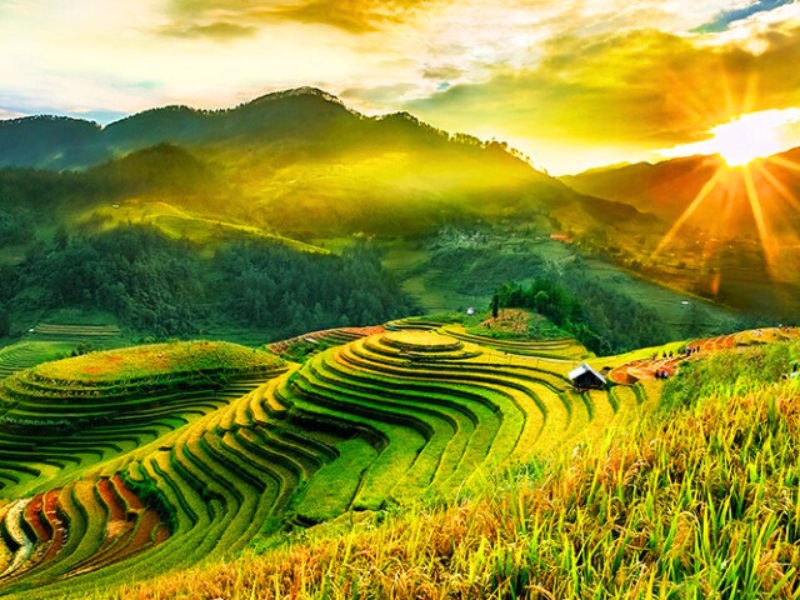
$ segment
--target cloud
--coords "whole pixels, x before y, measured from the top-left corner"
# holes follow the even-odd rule
[[[25,116],[21,113],[14,111],[0,108],[0,120],[6,120],[19,118]]]
[[[503,67],[487,82],[459,85],[429,98],[408,103],[409,110],[448,128],[457,122],[480,122],[501,132],[545,140],[566,140],[601,145],[635,145],[647,150],[704,139],[708,130],[744,112],[800,105],[800,70],[793,65],[800,54],[800,27],[785,31],[775,28],[762,37],[767,49],[757,56],[733,44],[722,48],[700,46],[695,40],[654,30],[632,31],[618,35],[603,35],[586,38],[565,36],[547,42],[544,57],[535,69],[510,70]]]
[[[404,21],[426,6],[435,4],[438,0],[302,0],[298,1],[284,0],[255,1],[251,0],[236,0],[229,2],[218,0],[174,0],[168,8],[172,21],[163,31],[170,35],[181,35],[185,32],[201,31],[217,23],[225,23],[229,37],[252,35],[252,29],[283,21],[311,24],[320,24],[357,34],[377,31]]]
[[[370,108],[385,109],[386,105],[396,104],[398,100],[407,97],[414,97],[418,95],[419,86],[415,84],[405,83],[398,83],[398,84],[378,86],[367,88],[348,88],[340,92],[339,95],[343,100],[355,100],[361,107]]]
[[[466,73],[463,69],[453,65],[442,65],[438,66],[425,68],[422,74],[422,78],[441,81],[450,81],[458,79]]]
[[[189,25],[182,27],[173,25],[168,27],[163,30],[164,34],[171,36],[183,38],[206,38],[221,42],[225,42],[240,38],[253,36],[257,32],[257,28],[252,26],[247,26],[221,21],[203,25]]]
[[[430,0],[340,0],[332,2],[322,0],[315,2],[307,2],[294,7],[287,7],[275,13],[281,17],[306,23],[326,24],[343,29],[353,33],[360,33],[374,31],[402,22],[408,18],[410,14],[430,3]]]

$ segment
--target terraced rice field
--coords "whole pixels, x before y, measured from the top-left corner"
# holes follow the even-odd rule
[[[436,330],[449,323],[449,321],[430,317],[408,317],[406,318],[393,320],[386,323],[385,327],[389,330]]]
[[[489,335],[481,335],[468,332],[465,327],[459,324],[428,317],[411,317],[392,321],[386,323],[386,329],[395,331],[414,330],[436,331],[463,341],[479,345],[510,354],[572,360],[577,361],[593,356],[586,348],[575,339],[566,337],[558,339],[535,340],[509,339],[496,338]]]
[[[541,340],[513,340],[497,339],[487,336],[482,336],[469,333],[460,325],[445,325],[438,330],[443,333],[461,340],[483,345],[500,351],[514,354],[580,360],[593,355],[586,348],[573,338],[568,338]]]
[[[107,338],[115,338],[120,337],[121,333],[120,328],[115,325],[71,325],[49,324],[40,323],[33,328],[32,337],[38,340],[71,341],[80,342],[90,341],[94,339]]]
[[[353,327],[339,328],[317,331],[272,343],[267,346],[268,350],[288,360],[303,359],[316,354],[330,347],[341,345],[366,336],[384,332],[385,328],[381,326],[374,326],[370,327]]]
[[[5,544],[0,545],[0,585],[7,586],[23,579],[34,582],[54,578],[72,577],[91,572],[154,548],[168,539],[172,532],[157,511],[144,505],[141,499],[130,489],[118,474],[110,478],[80,481],[27,498],[13,501],[0,508],[0,530]]]
[[[516,458],[525,458],[580,435],[591,422],[600,427],[610,424],[617,410],[630,411],[640,403],[635,393],[618,400],[606,393],[576,394],[566,377],[571,361],[545,361],[509,356],[433,332],[405,331],[367,337],[316,355],[292,375],[278,380],[265,406],[273,418],[293,423],[311,432],[350,438],[334,444],[340,458],[321,470],[294,504],[293,519],[303,523],[318,522],[347,510],[379,509],[390,503],[405,503],[426,493],[446,495],[455,491],[466,481],[480,477],[482,469],[490,469]]]
[[[35,342],[26,340],[0,349],[0,380],[15,373],[39,364],[68,354],[73,347],[70,343]]]
[[[119,347],[124,343],[119,327],[112,325],[72,325],[38,324],[20,341],[12,345],[0,348],[0,379],[36,365],[68,355],[80,346],[96,349]]]
[[[361,336],[313,355],[301,365],[284,363],[272,355],[248,349],[230,349],[220,370],[231,373],[231,362],[239,361],[235,376],[222,383],[204,368],[203,353],[222,357],[223,351],[200,344],[174,353],[191,359],[192,369],[180,368],[181,361],[153,360],[161,350],[127,350],[128,367],[119,364],[124,351],[36,367],[7,379],[0,390],[4,425],[0,434],[0,495],[5,501],[0,513],[0,593],[27,597],[25,590],[35,588],[37,598],[58,598],[112,585],[122,576],[139,578],[237,552],[262,533],[324,521],[350,510],[372,510],[415,502],[427,496],[451,497],[499,467],[624,424],[658,393],[642,386],[576,393],[566,375],[575,365],[574,360],[512,355],[434,331],[400,330]],[[130,377],[131,364],[140,364],[141,378]],[[151,356],[149,372],[137,352]]]
[[[784,341],[798,337],[800,330],[793,328],[780,327],[752,330],[731,334],[686,342],[684,351],[671,352],[667,355],[656,353],[651,357],[638,359],[619,366],[608,373],[608,378],[614,383],[624,385],[632,385],[641,381],[650,381],[656,379],[659,374],[668,377],[674,376],[684,361],[697,360],[719,351],[732,349],[738,347],[770,343],[776,341]]]

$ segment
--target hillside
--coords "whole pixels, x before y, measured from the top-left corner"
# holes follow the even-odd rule
[[[790,316],[800,281],[797,268],[800,263],[800,204],[796,201],[800,183],[800,148],[758,160],[745,167],[729,168],[716,156],[680,158],[655,164],[644,163],[595,170],[561,179],[580,192],[607,198],[659,216],[662,222],[656,231],[642,231],[633,240],[610,230],[607,239],[593,239],[593,245],[600,250],[606,241],[623,248],[618,261],[650,278],[670,280],[674,286],[749,312],[770,314],[779,319]]]
[[[609,427],[595,443],[566,448],[549,461],[533,460],[489,478],[481,491],[446,506],[414,509],[385,519],[371,516],[344,520],[293,537],[289,543],[246,554],[239,561],[198,567],[114,590],[120,600],[192,597],[279,598],[289,588],[296,598],[367,596],[399,598],[589,598],[593,597],[646,598],[793,598],[798,590],[797,469],[791,457],[797,456],[800,433],[797,383],[780,381],[781,368],[788,366],[776,356],[799,351],[797,345],[721,355],[695,370],[706,386],[697,390],[690,406],[662,410],[656,417],[628,428]],[[683,380],[680,376],[667,384],[671,392],[693,387],[696,379]],[[771,362],[773,369],[760,372],[748,367],[748,362]]]
[[[0,166],[45,169],[81,169],[85,174],[63,176],[76,182],[82,207],[134,201],[168,201],[179,208],[243,222],[296,238],[317,238],[357,233],[410,236],[426,235],[445,224],[524,218],[548,228],[551,216],[570,220],[582,228],[594,223],[619,225],[639,214],[627,206],[583,196],[533,168],[500,142],[484,143],[474,137],[437,130],[405,112],[368,118],[351,110],[330,94],[309,87],[264,96],[235,108],[217,111],[200,111],[181,106],[148,110],[101,128],[97,124],[67,119],[38,117],[5,121],[0,128]],[[65,192],[59,202],[61,218],[75,219],[73,191]]]
[[[247,339],[276,339],[311,329],[348,325],[364,325],[414,311],[406,296],[395,294],[403,306],[392,313],[393,301],[337,292],[329,285],[322,296],[314,283],[287,290],[273,275],[236,284],[245,291],[234,302],[226,285],[213,286],[213,280],[233,283],[230,277],[206,266],[208,257],[227,255],[234,240],[258,246],[271,242],[299,252],[294,262],[333,263],[328,254],[373,238],[377,255],[387,246],[407,255],[437,243],[439,231],[488,229],[494,238],[527,240],[567,228],[577,237],[602,229],[628,239],[654,218],[626,204],[580,195],[560,182],[536,170],[504,144],[438,130],[405,113],[368,118],[347,108],[341,101],[317,89],[303,88],[260,98],[235,108],[211,112],[176,106],[150,110],[102,128],[72,120],[40,118],[9,121],[1,132],[9,168],[0,169],[0,273],[9,284],[0,292],[0,335],[18,334],[35,325],[43,312],[65,308],[109,311],[128,332],[163,336],[225,330],[227,324],[203,322],[207,314],[230,317],[228,307],[249,319],[229,318],[227,326],[252,328]],[[123,250],[136,227],[157,231],[167,239]],[[525,271],[486,276],[484,288],[512,278],[531,276]],[[449,284],[447,311],[461,307],[460,290]],[[52,155],[88,158],[81,164],[55,164],[47,158]],[[342,274],[340,289],[362,288],[373,275],[356,284]],[[168,290],[156,280],[164,275],[177,283]],[[464,301],[482,304],[483,288]],[[192,273],[188,281],[175,273]],[[74,127],[85,133],[71,136]]]
[[[724,164],[719,156],[694,156],[664,161],[655,164],[643,163],[614,167],[593,169],[580,174],[559,177],[563,182],[580,193],[591,195],[628,204],[641,210],[654,213],[667,222],[675,222],[715,173]]]
[[[313,524],[349,511],[375,510],[405,504],[421,494],[445,497],[482,471],[583,433],[607,418],[637,410],[639,394],[571,393],[565,377],[569,359],[539,367],[531,357],[510,360],[500,353],[435,332],[405,331],[371,335],[330,349],[289,368],[248,350],[227,355],[201,345],[152,347],[77,358],[24,370],[1,383],[5,403],[3,494],[8,500],[2,523],[8,532],[4,592],[35,582],[39,598],[47,597],[46,583],[56,585],[49,594],[59,597],[64,588],[53,581],[53,572],[96,572],[84,585],[112,583],[120,571],[156,574],[168,566],[189,566],[200,558],[228,556],[262,534],[293,524]],[[160,531],[152,546],[136,536],[139,524],[112,538],[128,495],[154,510],[145,532]],[[211,368],[234,372],[234,361],[243,361],[242,384],[210,378],[203,355]],[[183,359],[173,363],[158,357],[166,352],[193,353],[192,366]],[[52,502],[58,518],[31,510]],[[22,436],[35,434],[35,444],[20,445]],[[54,438],[55,427],[68,432],[66,439]],[[73,579],[70,590],[84,589],[80,579]],[[558,351],[550,344],[543,345],[549,356]],[[17,500],[23,491],[34,500]],[[140,520],[150,513],[137,511]]]
[[[308,340],[326,340],[326,350],[309,354],[302,364],[284,362],[271,353],[225,344],[198,342],[150,346],[86,355],[21,371],[0,382],[4,426],[0,441],[1,595],[27,599],[32,586],[38,599],[76,596],[119,585],[120,577],[142,579],[205,561],[229,561],[248,548],[283,543],[287,530],[323,523],[347,513],[352,523],[387,510],[412,518],[418,501],[442,508],[440,518],[466,501],[465,511],[486,496],[486,483],[510,467],[523,478],[508,480],[536,497],[549,497],[558,512],[562,459],[540,463],[575,447],[590,448],[607,433],[632,427],[656,408],[665,385],[655,374],[668,369],[673,375],[666,402],[691,405],[715,384],[692,385],[693,395],[681,395],[681,381],[693,381],[726,359],[726,382],[742,376],[778,378],[789,371],[796,349],[796,331],[784,328],[674,344],[621,356],[588,359],[596,369],[626,371],[625,385],[577,391],[566,377],[586,351],[570,339],[517,342],[417,318],[392,322],[383,330],[310,333]],[[591,521],[606,513],[592,511],[605,495],[604,482],[586,475],[587,494],[572,498]],[[188,582],[172,577],[155,585],[169,597]],[[247,579],[249,585],[263,585],[261,568],[246,558]],[[532,467],[535,473],[554,470],[546,488],[523,477]],[[213,562],[210,572],[191,586],[217,586]],[[624,492],[647,498],[647,488],[631,485]],[[561,591],[555,571],[541,584]],[[745,371],[731,367],[759,360],[762,367]],[[477,589],[508,585],[488,578]],[[304,586],[317,583],[286,580],[276,585]],[[725,348],[736,348],[732,359],[718,353]],[[605,530],[586,523],[601,538]],[[595,460],[589,451],[577,460]],[[619,567],[601,572],[610,578]],[[275,346],[287,351],[295,342]]]
[[[163,210],[155,226],[112,222],[115,226],[96,232],[59,232],[51,243],[37,243],[17,265],[0,266],[0,316],[5,317],[5,328],[0,330],[0,336],[20,337],[49,319],[60,325],[59,312],[78,312],[77,323],[83,323],[80,313],[91,315],[99,311],[109,315],[107,322],[122,326],[128,335],[155,336],[159,338],[220,332],[216,338],[237,327],[249,331],[256,344],[324,327],[368,324],[416,312],[415,302],[382,267],[375,249],[359,244],[337,255],[275,236],[259,235],[248,230],[185,218],[180,212]],[[175,232],[175,238],[165,233],[157,225]],[[121,209],[109,208],[115,214]]]
[[[422,246],[432,247],[442,231],[488,232],[488,237],[522,244],[553,234],[606,261],[657,284],[716,302],[751,316],[768,315],[779,322],[789,317],[794,294],[800,287],[800,245],[795,238],[800,215],[789,199],[797,184],[791,153],[754,166],[752,173],[728,169],[712,156],[595,171],[560,182],[534,169],[504,144],[438,130],[405,113],[371,117],[362,116],[322,90],[303,88],[265,96],[235,108],[210,112],[181,107],[153,109],[101,128],[89,124],[75,137],[61,131],[79,126],[71,120],[38,118],[10,121],[0,134],[8,151],[6,163],[55,169],[38,140],[25,152],[30,132],[53,126],[54,132],[41,135],[56,155],[89,156],[78,171],[0,169],[0,262],[17,264],[44,239],[105,231],[127,224],[150,224],[172,238],[194,242],[202,253],[211,254],[234,235],[274,240],[296,249],[323,254],[322,246],[340,248],[366,236],[409,256]],[[464,305],[459,299],[443,303],[438,292],[427,308],[452,310]],[[308,328],[338,326],[338,316],[331,321],[307,324]],[[424,286],[441,288],[431,268]],[[423,275],[407,271],[416,290]],[[445,294],[455,297],[452,284]],[[752,190],[761,195],[756,204]]]

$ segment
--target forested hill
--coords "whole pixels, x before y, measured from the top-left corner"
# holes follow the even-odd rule
[[[340,256],[300,252],[273,242],[251,238],[233,239],[218,245],[212,257],[202,253],[199,248],[187,240],[172,240],[152,227],[131,224],[103,233],[75,237],[60,235],[52,242],[37,245],[19,265],[0,267],[0,337],[19,334],[23,315],[68,308],[112,313],[128,330],[162,336],[202,334],[210,327],[238,326],[259,331],[265,341],[329,327],[376,323],[418,312],[415,303],[381,267],[377,254],[365,246],[356,246]]]
[[[537,220],[550,230],[551,220],[568,221],[578,230],[600,225],[623,226],[641,215],[635,208],[578,194],[561,182],[532,167],[520,153],[497,141],[485,142],[466,134],[451,134],[431,126],[405,112],[369,118],[350,109],[332,95],[309,87],[265,96],[231,109],[208,112],[181,106],[152,109],[104,127],[68,118],[36,117],[0,122],[0,167],[83,171],[87,188],[75,197],[85,205],[88,196],[96,203],[118,203],[130,198],[163,200],[210,215],[235,217],[297,239],[358,233],[411,237],[429,234],[444,225],[514,219]],[[6,198],[0,194],[0,207],[8,211]]]
[[[406,113],[369,118],[348,108],[334,96],[314,88],[301,88],[267,95],[234,108],[214,111],[193,109],[186,106],[171,106],[148,110],[102,127],[92,122],[63,117],[39,116],[0,121],[0,166],[60,169],[85,168],[131,152],[164,143],[190,147],[198,146],[231,145],[238,147],[290,144],[295,147],[314,146],[313,153],[325,154],[365,147],[383,148],[423,144],[433,148],[487,149],[479,140],[465,135],[450,135],[427,125]],[[505,162],[527,176],[550,179],[509,154]]]

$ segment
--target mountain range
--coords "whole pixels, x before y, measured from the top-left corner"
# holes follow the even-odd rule
[[[93,181],[101,180],[115,201],[144,196],[239,219],[292,237],[311,238],[355,233],[412,236],[425,235],[445,224],[508,218],[542,219],[555,211],[565,220],[613,222],[635,219],[639,212],[628,206],[575,193],[568,186],[536,170],[501,142],[486,143],[465,134],[452,134],[433,128],[405,112],[370,118],[349,109],[331,95],[311,87],[267,95],[233,109],[209,112],[179,106],[149,110],[103,127],[87,121],[50,117],[23,118],[0,123],[0,166],[80,172]]]
[[[634,266],[641,267],[652,277],[660,277],[681,287],[749,310],[768,311],[770,306],[794,307],[800,280],[800,147],[786,152],[759,159],[743,167],[730,168],[719,156],[693,156],[652,164],[643,163],[593,170],[574,176],[562,177],[562,181],[577,191],[631,205],[642,211],[656,215],[666,226],[659,236],[616,241],[627,248],[629,256],[640,256]]]
[[[123,215],[130,220],[164,212],[188,211],[206,218],[255,227],[272,234],[304,241],[361,234],[412,239],[428,236],[444,226],[487,226],[561,233],[589,249],[645,277],[740,308],[761,311],[790,303],[800,280],[800,201],[800,148],[759,161],[746,168],[731,169],[717,156],[684,157],[659,163],[608,167],[557,179],[533,168],[520,154],[502,143],[439,130],[404,112],[370,118],[350,109],[334,96],[312,87],[270,94],[231,109],[208,111],[176,106],[148,110],[102,127],[92,122],[60,117],[31,117],[0,122],[0,178],[0,205],[12,219],[25,219],[25,209],[44,208],[46,227],[114,220]],[[109,216],[107,206],[124,209]]]

